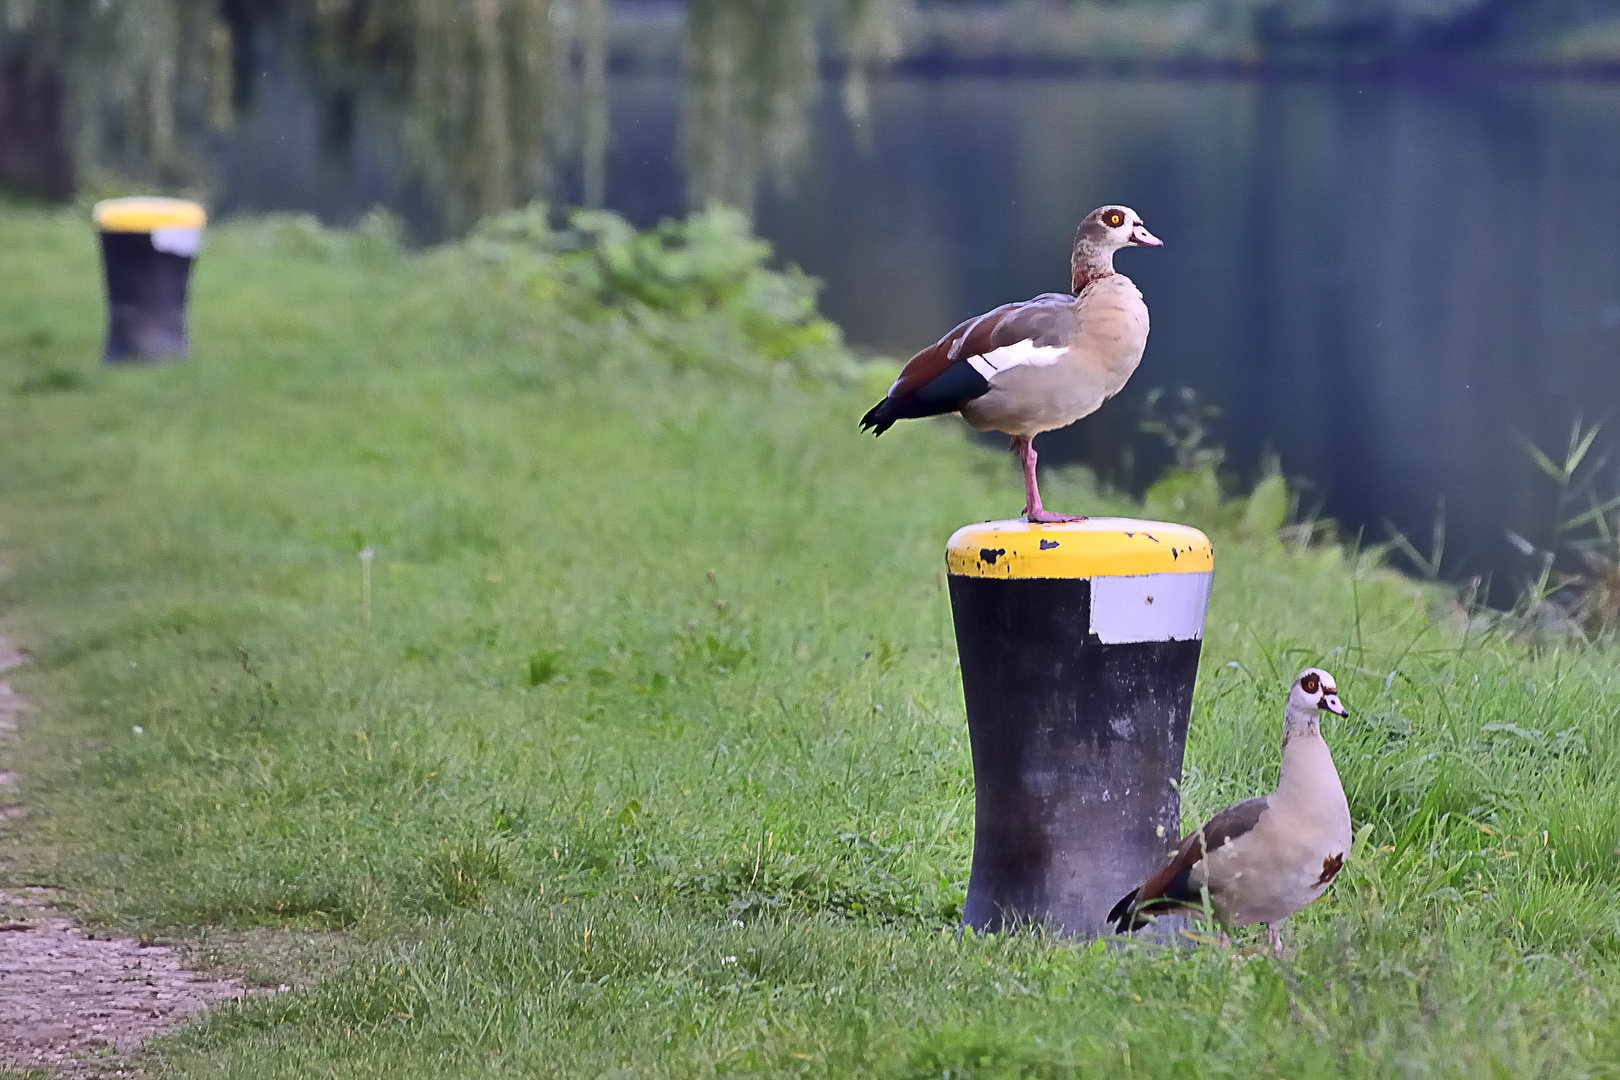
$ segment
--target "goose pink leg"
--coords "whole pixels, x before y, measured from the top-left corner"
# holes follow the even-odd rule
[[[1268,924],[1267,930],[1270,943],[1275,957],[1280,959],[1283,953],[1283,949],[1281,932],[1279,927]]]
[[[1085,520],[1083,516],[1056,514],[1043,510],[1036,475],[1037,455],[1031,438],[1012,436],[1010,448],[1019,459],[1023,467],[1026,491],[1025,516],[1030,523],[1058,523]]]

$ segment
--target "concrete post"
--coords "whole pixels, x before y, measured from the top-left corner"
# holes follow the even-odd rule
[[[186,313],[191,265],[199,250],[206,214],[201,206],[184,200],[144,197],[107,200],[94,206],[94,221],[100,233],[108,301],[108,330],[104,359],[108,363],[159,360],[188,354]]]
[[[962,921],[981,932],[1021,922],[1043,923],[1062,933],[1092,936],[1106,932],[1104,916],[1117,900],[1158,868],[1179,840],[1179,785],[1187,728],[1213,571],[1213,549],[1206,535],[1187,526],[1125,519],[1090,519],[1058,525],[1031,525],[1021,520],[984,523],[961,528],[948,543],[949,581],[968,717],[976,788],[976,823],[971,875]]]

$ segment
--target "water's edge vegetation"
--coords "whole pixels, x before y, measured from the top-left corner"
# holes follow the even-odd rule
[[[1102,948],[1025,934],[956,936],[973,830],[971,777],[940,548],[954,526],[1016,511],[1012,466],[940,422],[862,439],[853,423],[886,379],[849,355],[800,276],[775,272],[738,217],[719,211],[642,235],[601,214],[557,228],[538,209],[491,220],[465,242],[410,255],[385,218],[343,233],[295,217],[241,221],[213,231],[197,272],[190,362],[110,371],[98,366],[101,307],[94,241],[78,215],[0,206],[1,612],[32,660],[13,679],[31,702],[21,748],[30,813],[4,841],[13,876],[67,886],[86,919],[134,932],[207,942],[293,990],[230,1006],[153,1051],[152,1067],[174,1076],[552,1075],[1081,1076],[1595,1075],[1620,1064],[1620,1027],[1607,1003],[1620,989],[1620,761],[1614,653],[1573,640],[1533,646],[1467,617],[1447,592],[1384,569],[1378,556],[1298,527],[1280,479],[1234,499],[1189,471],[1132,506],[1073,471],[1050,480],[1053,506],[1187,519],[1217,539],[1217,572],[1183,785],[1187,821],[1273,782],[1282,691],[1306,663],[1334,671],[1353,716],[1328,728],[1359,830],[1352,859],[1328,898],[1295,919],[1283,962],[1250,950]],[[346,961],[323,971],[259,958],[232,933],[269,928],[296,940],[340,936]],[[358,551],[375,551],[365,595]]]

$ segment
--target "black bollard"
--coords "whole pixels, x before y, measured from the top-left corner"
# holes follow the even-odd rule
[[[1204,534],[1187,526],[1125,519],[1092,519],[1056,525],[1030,525],[1022,520],[984,523],[961,528],[948,543],[949,582],[968,718],[976,791],[976,828],[963,923],[981,932],[1031,922],[1068,934],[1093,936],[1106,932],[1104,917],[1117,900],[1158,868],[1179,840],[1179,780],[1213,568],[1212,546]]]
[[[191,265],[198,251],[207,215],[197,203],[167,198],[141,197],[106,200],[95,205],[94,220],[100,233],[108,301],[108,332],[104,355],[105,362],[151,361],[188,354],[186,311]]]

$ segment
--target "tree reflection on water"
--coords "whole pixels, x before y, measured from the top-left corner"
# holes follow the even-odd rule
[[[312,100],[322,152],[334,157],[353,155],[361,139],[381,146],[422,203],[435,208],[437,234],[454,235],[489,213],[555,194],[563,174],[575,176],[586,204],[602,202],[609,137],[607,87],[608,0],[0,0],[0,182],[58,199],[106,177],[206,195],[217,185],[208,149],[256,109],[275,107],[265,77],[273,70],[296,81]],[[867,69],[897,49],[899,16],[912,0],[693,0],[684,11],[683,161],[692,205],[718,200],[748,209],[762,173],[784,183],[807,150],[807,108],[816,95],[824,36],[848,57],[845,104],[857,117],[865,107]]]

